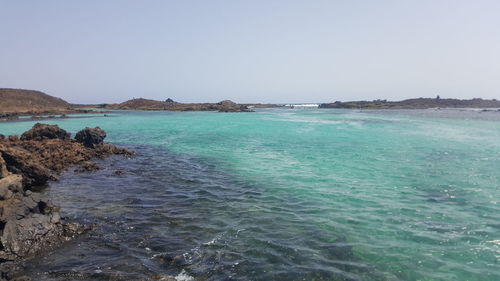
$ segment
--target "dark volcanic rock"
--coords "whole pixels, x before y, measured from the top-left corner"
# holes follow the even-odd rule
[[[54,248],[64,242],[83,232],[86,229],[80,225],[73,223],[64,223],[61,219],[59,212],[59,208],[53,205],[48,198],[40,193],[23,189],[23,177],[20,175],[12,174],[5,169],[8,164],[4,161],[2,156],[0,156],[0,280],[30,280],[20,276],[22,271],[17,264],[11,261],[18,261],[29,257],[42,251],[46,251]]]
[[[33,140],[54,139],[69,139],[70,134],[56,125],[49,125],[40,123],[36,123],[32,128],[21,135],[21,140]]]
[[[85,146],[89,148],[93,148],[99,145],[103,144],[106,135],[105,131],[98,127],[94,128],[89,128],[87,127],[76,134],[75,138],[77,142],[81,143]]]
[[[81,165],[85,171],[93,171],[99,167],[90,159],[95,158],[101,158],[115,154],[132,155],[130,151],[116,147],[110,144],[101,144],[94,148],[89,148],[80,143],[68,138],[68,134],[56,126],[37,124],[33,129],[23,134],[24,138],[20,140],[16,138],[0,139],[0,280],[30,280],[23,276],[17,262],[30,258],[37,254],[51,250],[65,242],[74,238],[88,229],[76,223],[67,222],[62,219],[59,212],[59,207],[53,205],[45,195],[35,191],[34,186],[43,185],[49,180],[55,179],[58,174],[73,165]],[[101,135],[105,133],[100,128],[97,132]]]

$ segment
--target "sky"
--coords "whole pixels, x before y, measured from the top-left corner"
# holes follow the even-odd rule
[[[74,103],[112,103],[140,97],[161,100],[169,98],[182,102],[216,102],[227,98],[237,102],[289,103],[384,99],[395,100],[417,97],[466,98],[500,98],[500,1],[494,0],[356,0],[334,1],[309,0],[295,1],[254,0],[118,1],[107,0],[63,1],[48,0],[18,1],[0,0],[0,88],[18,88],[39,90]]]

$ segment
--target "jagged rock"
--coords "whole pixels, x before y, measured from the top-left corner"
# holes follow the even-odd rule
[[[21,141],[16,137],[9,137],[9,140],[0,139],[0,280],[30,280],[19,272],[16,264],[9,261],[22,261],[35,255],[52,249],[64,242],[72,239],[89,229],[76,223],[68,223],[61,218],[59,207],[53,205],[44,194],[36,191],[35,186],[42,185],[51,179],[55,179],[57,174],[72,166],[81,164],[88,171],[94,170],[98,166],[90,160],[95,157],[102,158],[115,154],[132,155],[130,151],[116,147],[110,144],[102,144],[103,135],[97,131],[101,144],[91,149],[69,138],[69,134],[56,126],[46,130],[48,125],[41,124],[26,132]]]
[[[7,164],[10,171],[16,174],[23,174],[24,176],[23,180],[26,187],[36,186],[40,186],[45,185],[48,180],[51,179],[51,172],[47,168],[43,166],[43,163],[37,163],[34,158],[36,156],[27,151],[21,149],[11,148],[6,148],[4,149],[0,148],[3,158]]]
[[[102,144],[106,136],[106,134],[104,130],[103,130],[99,127],[93,128],[89,128],[87,127],[76,134],[75,138],[77,142],[81,143],[85,146],[89,148],[94,148],[99,145]]]
[[[4,247],[3,253],[0,254],[0,257],[8,259],[14,259],[18,257],[26,257],[35,253],[43,249],[41,245],[54,243],[53,239],[61,234],[62,230],[62,226],[51,224],[50,217],[40,214],[33,214],[20,220],[12,219],[6,222],[2,235],[0,239]]]
[[[54,139],[69,139],[70,134],[56,125],[52,125],[37,123],[29,130],[25,132],[21,135],[21,140],[33,140]]]
[[[0,152],[7,165],[7,168],[10,172],[23,175],[23,183],[25,188],[30,189],[33,187],[44,186],[50,180],[57,180],[57,174],[72,166],[82,164],[89,161],[93,158],[103,158],[112,155],[132,155],[132,152],[109,144],[102,144],[92,149],[88,148],[73,140],[69,140],[51,139],[53,140],[29,141],[11,141],[13,142],[0,141]]]

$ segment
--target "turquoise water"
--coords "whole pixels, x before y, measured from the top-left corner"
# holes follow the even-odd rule
[[[74,133],[83,127],[101,126],[108,134],[108,141],[136,149],[139,155],[125,164],[112,164],[130,170],[130,175],[113,179],[105,172],[89,175],[68,175],[50,187],[64,191],[55,200],[60,200],[64,210],[75,217],[84,214],[100,219],[111,216],[129,217],[129,224],[152,220],[142,231],[136,230],[120,243],[127,251],[122,253],[145,263],[145,272],[162,273],[195,280],[500,280],[500,112],[454,111],[438,112],[430,110],[408,111],[368,111],[317,109],[272,109],[249,113],[183,112],[115,112],[109,117],[97,116],[46,121]],[[83,183],[96,194],[99,205],[85,207],[85,201],[78,207],[63,202],[75,202],[86,194],[72,191],[72,185]],[[34,122],[0,123],[0,134],[18,134],[31,127]],[[184,261],[175,266],[168,252],[176,252]],[[115,187],[104,192],[100,183],[113,180],[107,184]],[[127,204],[114,199],[121,194],[127,194]],[[58,261],[58,270],[75,265]],[[154,232],[142,245],[135,240]],[[111,267],[113,271],[120,272],[119,260]],[[64,249],[59,254],[72,253],[76,249]],[[81,266],[79,270],[95,270]],[[120,191],[120,182],[125,183]]]

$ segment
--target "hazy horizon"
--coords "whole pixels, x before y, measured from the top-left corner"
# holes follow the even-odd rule
[[[439,1],[197,1],[170,2],[164,1],[97,1],[73,2],[51,1],[1,1],[0,35],[3,40],[0,46],[0,88],[17,88],[38,90],[74,103],[115,103],[138,97],[160,100],[169,98],[181,102],[216,102],[227,99],[242,103],[290,103],[385,99],[394,100],[423,97],[500,99],[500,38],[498,29],[500,1]]]

